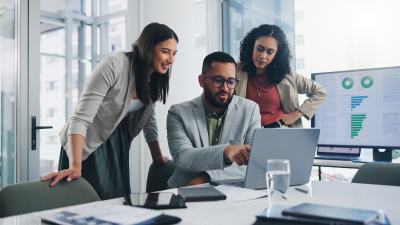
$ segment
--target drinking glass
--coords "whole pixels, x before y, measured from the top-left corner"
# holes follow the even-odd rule
[[[271,159],[267,161],[267,172],[266,177],[268,192],[269,206],[281,204],[286,204],[288,200],[288,190],[290,182],[290,165],[289,160],[285,159]]]

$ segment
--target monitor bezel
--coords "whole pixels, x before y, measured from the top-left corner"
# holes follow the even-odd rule
[[[324,75],[333,73],[352,72],[370,71],[373,70],[392,69],[400,69],[400,66],[394,66],[392,67],[383,67],[371,68],[352,70],[335,71],[329,72],[311,73],[311,78],[314,82],[315,80],[315,76],[318,75]],[[323,144],[317,144],[318,147],[342,147],[347,148],[351,147],[356,148],[369,148],[388,149],[400,149],[400,146],[381,146],[361,145],[343,145]],[[311,128],[315,128],[315,113],[311,119]]]

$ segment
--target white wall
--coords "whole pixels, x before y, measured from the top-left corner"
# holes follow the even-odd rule
[[[195,0],[138,0],[131,8],[131,13],[137,6],[138,15],[131,15],[131,29],[133,26],[133,36],[135,36],[135,27],[138,25],[140,31],[149,23],[154,22],[165,24],[175,31],[179,39],[178,50],[175,63],[172,67],[169,96],[165,105],[161,103],[157,103],[157,117],[159,133],[159,141],[163,155],[170,157],[167,140],[166,121],[168,110],[172,104],[175,104],[190,100],[200,95],[203,92],[198,83],[197,78],[201,71],[199,65],[203,64],[196,59],[196,51]],[[131,155],[131,186],[132,192],[145,192],[148,169],[152,162],[152,160],[149,149],[142,135],[132,142]],[[213,23],[208,22],[215,19],[217,24],[222,24],[218,21],[220,17],[220,0],[205,0],[208,10],[206,10],[207,17],[205,17],[208,30],[212,31],[217,29],[222,30]],[[206,53],[223,49],[221,48],[221,36],[220,32],[213,32],[213,34],[207,35],[207,44]],[[213,15],[208,15],[207,11],[211,11]],[[133,41],[133,37],[129,38]]]

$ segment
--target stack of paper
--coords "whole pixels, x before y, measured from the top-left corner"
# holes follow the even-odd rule
[[[163,213],[157,211],[140,208],[124,206],[122,205],[114,205],[101,202],[95,202],[91,203],[85,204],[75,206],[67,207],[61,209],[42,212],[35,214],[39,217],[44,220],[59,224],[71,225],[72,224],[101,224],[101,223],[113,225],[120,224],[136,224],[144,222],[163,215]]]

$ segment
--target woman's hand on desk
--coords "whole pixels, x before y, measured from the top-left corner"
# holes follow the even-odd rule
[[[73,166],[68,169],[57,172],[51,173],[45,176],[40,179],[41,181],[45,181],[51,178],[55,177],[54,181],[50,184],[50,186],[54,186],[58,181],[66,177],[68,177],[67,180],[68,182],[81,177],[81,168],[75,167]]]

